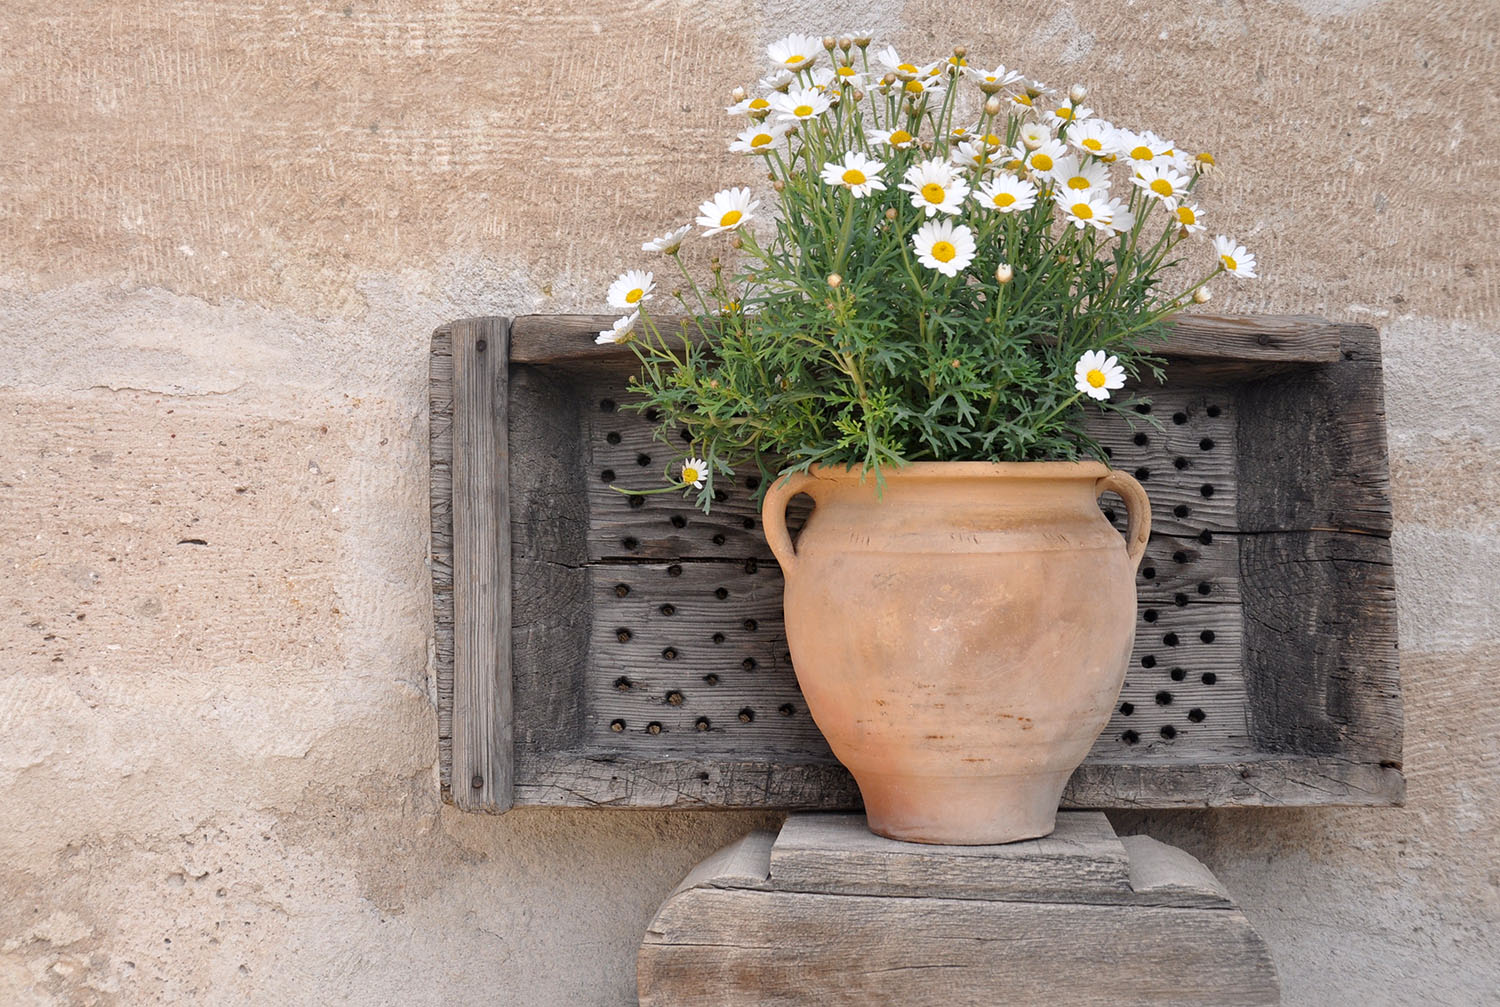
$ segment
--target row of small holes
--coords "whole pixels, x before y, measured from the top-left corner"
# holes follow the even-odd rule
[[[755,722],[756,713],[752,707],[744,707],[737,713],[737,718],[741,723],[748,724]],[[711,718],[700,716],[694,720],[694,728],[699,732],[708,732],[712,726]],[[615,733],[624,733],[628,728],[628,723],[622,718],[615,718],[610,723],[610,730]],[[650,721],[644,729],[645,733],[656,735],[661,734],[666,730],[659,721]],[[784,703],[776,710],[781,716],[791,718],[797,713],[796,707],[790,703]],[[678,702],[672,705],[681,705],[681,693],[671,693],[668,697],[675,695],[679,697]]]

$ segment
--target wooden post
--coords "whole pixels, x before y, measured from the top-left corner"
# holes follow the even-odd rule
[[[508,429],[508,379],[509,321],[502,318],[483,318],[456,323],[452,328],[453,390],[453,445],[452,474],[454,639],[452,793],[455,804],[462,809],[502,812],[512,806],[514,788],[511,644],[511,561]]]

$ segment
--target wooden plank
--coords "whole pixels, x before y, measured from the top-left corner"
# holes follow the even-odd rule
[[[812,894],[698,887],[669,899],[648,929],[637,959],[638,989],[642,1006],[705,1007],[901,1004],[905,1007],[952,1007],[994,1004],[1000,990],[1004,1004],[1085,1007],[1186,1007],[1277,1004],[1280,996],[1267,950],[1240,911]]]
[[[1070,780],[1062,800],[1062,807],[1128,809],[1203,807],[1378,806],[1402,803],[1405,783],[1398,769],[1353,759],[1284,755],[1255,755],[1223,761],[1095,761],[1082,764]]]
[[[1169,906],[1200,906],[1204,908],[1223,908],[1233,904],[1226,889],[1203,864],[1184,851],[1144,835],[1119,837],[1129,859],[1129,880],[1133,903]]]
[[[452,488],[452,381],[451,326],[444,326],[433,332],[429,360],[429,442],[430,564],[433,593],[433,689],[438,721],[440,788],[449,792],[452,761],[453,663]]]
[[[1102,812],[1059,812],[1056,831],[1040,839],[990,846],[944,846],[899,842],[872,834],[860,814],[795,814],[789,817],[770,852],[770,882],[777,890],[834,894],[898,895],[1002,901],[1114,903],[1132,898],[1129,855]]]
[[[451,329],[453,370],[453,439],[452,482],[454,643],[453,647],[452,792],[456,805],[465,810],[505,811],[513,802],[514,779],[511,674],[511,550],[507,393],[508,323],[503,319],[478,319],[454,324]]]
[[[1325,363],[1338,360],[1343,327],[1312,316],[1230,316],[1186,315],[1177,318],[1158,354],[1188,360],[1254,364],[1279,363]],[[599,331],[609,327],[616,315],[528,315],[513,319],[512,361],[546,363],[573,361],[601,361],[617,355],[634,359],[629,347],[617,344],[596,346],[594,340]],[[657,322],[665,334],[680,324],[679,319],[664,317]]]

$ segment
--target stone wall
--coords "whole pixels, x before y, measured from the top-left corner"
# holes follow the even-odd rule
[[[746,166],[720,154],[727,91],[764,71],[758,45],[795,25],[819,31],[859,26],[936,57],[954,42],[1060,85],[1082,80],[1105,115],[1210,147],[1227,165],[1211,219],[1259,253],[1263,283],[1215,287],[1218,310],[1304,312],[1380,325],[1386,353],[1406,711],[1406,809],[1198,812],[1116,817],[1200,854],[1232,888],[1273,946],[1290,1004],[1477,1004],[1500,995],[1500,708],[1492,691],[1500,624],[1496,449],[1500,436],[1496,212],[1500,11],[1486,3],[1345,0],[1245,3],[1091,0],[1052,6],[612,0],[87,3],[80,0],[7,0],[0,26],[0,775],[0,1000],[8,1004],[219,1003],[513,1003],[531,1006],[632,1003],[634,949],[654,907],[692,863],[765,816],[523,810],[497,819],[455,814],[437,799],[426,540],[425,353],[431,329],[456,316],[601,309],[604,283],[717,185],[751,179]]]

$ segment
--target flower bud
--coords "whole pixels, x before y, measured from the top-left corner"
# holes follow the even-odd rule
[[[966,57],[967,53],[967,48],[963,46],[955,46],[953,50],[953,54],[956,61],[961,63]]]
[[[872,43],[872,38],[869,36],[856,36],[854,39],[854,44],[863,49],[868,47]]]
[[[711,259],[709,269],[716,274],[722,270],[722,266],[717,256],[716,256]]]
[[[837,46],[837,40],[831,36],[826,36],[822,38],[823,49],[830,52]]]
[[[865,92],[859,90],[855,90],[852,95],[853,99],[856,103],[862,102],[866,96]]]
[[[736,86],[731,92],[731,98],[733,102],[738,103],[743,101],[747,98],[747,93],[745,88],[741,86]]]
[[[1194,292],[1193,297],[1194,302],[1198,304],[1203,304],[1208,302],[1211,298],[1211,291],[1206,287],[1200,287]]]
[[[961,362],[957,359],[953,359],[950,363],[951,368],[955,370],[961,368]]]
[[[995,276],[998,283],[1002,285],[1008,284],[1012,281],[1014,274],[1012,266],[1007,263],[1001,263],[996,270]]]
[[[772,183],[772,187],[778,194],[784,192],[786,187],[784,182],[778,179]]]
[[[843,36],[838,39],[838,46],[843,52],[848,53],[851,49],[853,45],[853,40],[847,36]]]
[[[997,96],[991,96],[986,101],[984,105],[984,110],[987,115],[991,116],[995,116],[999,114],[1003,107],[1003,101]]]
[[[1069,99],[1074,104],[1078,104],[1083,102],[1087,95],[1087,91],[1086,87],[1080,84],[1074,84],[1069,91]]]
[[[894,208],[887,208],[884,213],[886,220],[894,222],[898,217],[898,211]]]
[[[838,288],[842,282],[842,278],[840,274],[836,273],[830,273],[826,279],[827,284],[832,288]]]
[[[897,78],[895,74],[889,72],[881,77],[880,82],[887,86],[893,85],[896,82]]]
[[[737,233],[736,236],[730,240],[730,244],[731,248],[738,250],[743,248],[743,239]]]

